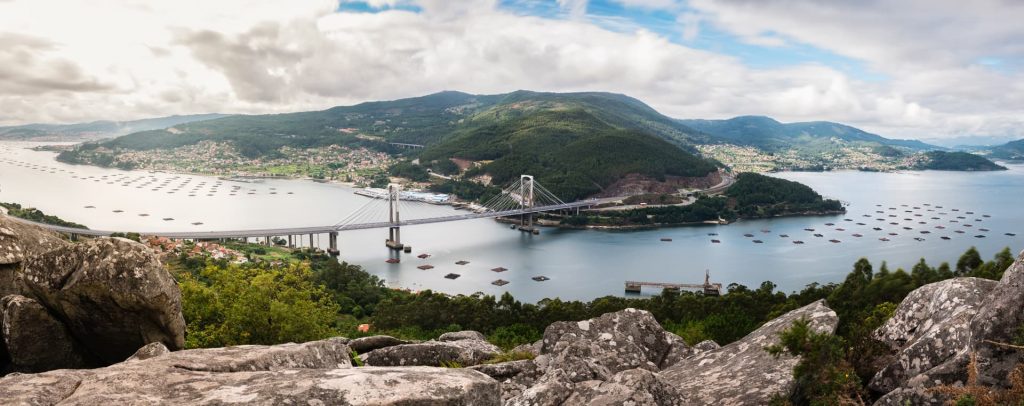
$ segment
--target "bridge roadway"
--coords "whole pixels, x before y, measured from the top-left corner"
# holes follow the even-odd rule
[[[591,206],[600,204],[610,199],[590,199],[576,202],[514,210],[481,212],[439,217],[405,220],[397,223],[385,222],[289,228],[218,231],[153,232],[124,231],[86,230],[39,223],[13,217],[8,218],[21,222],[35,225],[62,233],[86,236],[108,236],[116,232],[136,232],[142,235],[148,235],[159,236],[174,239],[206,239],[237,238],[316,234],[326,234],[343,231],[416,225],[485,218],[513,216],[531,213],[572,209]]]

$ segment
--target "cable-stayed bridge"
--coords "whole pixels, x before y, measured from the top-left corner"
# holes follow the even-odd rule
[[[411,212],[415,205],[428,204],[405,199],[398,185],[390,185],[386,191],[376,196],[342,220],[332,225],[302,227],[216,231],[150,232],[131,230],[87,230],[44,224],[13,218],[18,221],[30,223],[75,237],[80,236],[108,236],[115,233],[136,232],[143,235],[159,236],[174,239],[201,239],[264,238],[269,245],[271,237],[287,237],[290,246],[294,244],[303,236],[309,235],[311,247],[315,235],[325,234],[329,236],[329,253],[338,254],[338,233],[343,231],[388,228],[390,233],[385,245],[397,250],[403,249],[400,233],[401,227],[485,218],[517,218],[519,222],[517,227],[524,232],[537,233],[533,221],[534,213],[568,211],[600,204],[614,199],[592,199],[566,203],[535,181],[532,176],[522,175],[518,180],[481,205],[471,205],[469,213],[432,217],[402,219],[401,214]]]

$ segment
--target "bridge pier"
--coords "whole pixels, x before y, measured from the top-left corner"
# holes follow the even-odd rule
[[[271,237],[269,236],[265,236],[265,240],[264,241],[266,246],[270,246],[271,244]]]
[[[314,234],[309,234],[309,245],[311,250],[315,250],[314,238]]]
[[[400,230],[400,216],[398,203],[400,202],[400,189],[393,184],[389,186],[388,201],[389,199],[389,222],[393,225],[389,227],[389,237],[386,241],[385,245],[389,248],[398,251],[402,250],[406,247],[401,243]]]
[[[340,252],[338,248],[338,232],[330,232],[329,235],[329,246],[328,253],[332,256],[339,256]]]
[[[288,247],[290,248],[294,248],[294,239],[292,235],[288,235]]]

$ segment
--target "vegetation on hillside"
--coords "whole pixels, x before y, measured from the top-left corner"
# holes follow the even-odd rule
[[[1014,161],[1024,160],[1024,139],[1020,140],[1012,141],[1002,145],[993,148],[989,156],[993,158]]]
[[[66,227],[84,229],[88,229],[84,225],[64,220],[56,216],[48,215],[41,211],[35,208],[22,207],[21,204],[0,202],[0,207],[7,209],[8,214],[12,216],[40,223]]]
[[[565,218],[563,224],[574,226],[594,225],[613,226],[635,226],[687,224],[721,220],[731,221],[741,218],[759,218],[792,215],[809,215],[846,212],[841,203],[837,200],[825,199],[808,186],[796,182],[753,173],[743,173],[738,176],[735,183],[726,191],[725,196],[699,196],[695,202],[687,205],[673,205],[649,207],[618,211],[591,212]]]
[[[928,151],[925,155],[925,161],[916,169],[941,170],[972,171],[983,171],[1006,170],[1006,168],[995,163],[981,156],[965,152]]]

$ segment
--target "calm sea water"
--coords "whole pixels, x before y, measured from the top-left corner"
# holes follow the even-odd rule
[[[875,173],[854,172],[786,173],[777,176],[807,184],[824,195],[848,203],[848,215],[745,221],[726,226],[683,227],[628,232],[546,229],[538,236],[526,235],[488,219],[405,227],[402,231],[403,242],[414,246],[413,254],[401,254],[401,264],[385,264],[391,252],[384,247],[387,229],[345,232],[340,235],[342,260],[361,265],[395,287],[438,290],[450,293],[511,293],[521,300],[534,301],[547,297],[584,300],[606,295],[622,295],[624,280],[701,283],[708,268],[714,281],[755,286],[770,279],[783,291],[798,290],[811,282],[841,282],[859,257],[867,257],[877,264],[886,259],[892,267],[911,267],[922,256],[935,266],[942,261],[954,262],[965,249],[976,245],[986,258],[1008,245],[1015,253],[1024,247],[1024,218],[1020,202],[1024,196],[1024,165],[1010,165],[1011,171],[982,173],[941,172]],[[325,225],[338,222],[369,201],[343,186],[305,181],[270,180],[252,183],[223,180],[212,177],[116,170],[56,163],[53,153],[30,151],[27,143],[0,143],[0,201],[18,202],[96,229],[163,231],[245,229]],[[402,216],[412,218],[452,214],[453,208],[411,203]],[[511,282],[501,288],[490,283],[498,278]],[[326,236],[315,236],[314,244],[326,246]],[[547,276],[551,280],[535,283],[533,276]],[[457,280],[444,279],[449,272],[461,275]],[[417,265],[432,264],[434,269],[420,270]],[[420,253],[431,253],[430,259],[416,258]],[[504,273],[491,272],[496,267],[508,268]]]

